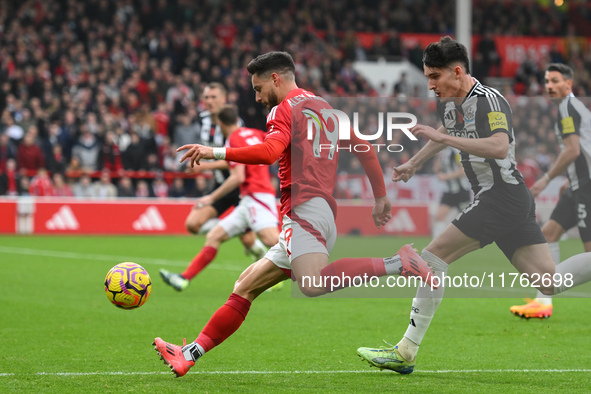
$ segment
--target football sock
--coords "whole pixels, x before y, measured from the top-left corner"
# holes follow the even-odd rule
[[[444,289],[444,275],[446,275],[448,264],[430,252],[424,250],[421,256],[433,271],[434,275],[439,277],[440,284],[438,289],[433,289],[429,286],[424,284],[418,287],[416,295],[413,301],[410,316],[410,322],[404,337],[398,344],[400,354],[408,361],[413,361],[416,357],[419,346],[443,297]]]
[[[386,275],[399,275],[402,268],[401,257],[397,254],[387,258],[343,258],[335,261],[322,269],[321,274],[324,280],[325,286],[327,291],[334,291],[351,286],[355,277],[367,278],[368,280],[372,277],[378,277]],[[340,280],[342,286],[337,287],[333,287],[331,277],[343,278],[351,278],[351,281]]]
[[[219,223],[220,219],[216,218],[212,218],[212,219],[207,220],[200,228],[197,234],[205,234],[208,232]]]
[[[244,320],[250,309],[251,302],[244,298],[232,292],[227,302],[218,309],[212,316],[204,328],[195,341],[203,350],[203,352],[207,352],[224,341],[238,329]]]
[[[591,252],[583,253],[571,257],[560,263],[556,268],[556,272],[554,294],[558,294],[569,289],[570,288],[587,282],[591,280]]]
[[[556,265],[560,264],[560,249],[559,242],[549,242],[548,245],[550,249],[553,261]],[[545,305],[552,305],[552,295],[545,295],[538,290],[538,292],[535,300],[540,304]]]
[[[192,343],[182,347],[182,351],[184,358],[188,361],[192,361],[194,362],[198,360],[205,352],[204,348],[196,342],[192,342]]]
[[[258,258],[260,258],[264,257],[264,256],[268,250],[264,243],[260,240],[261,239],[256,238],[253,244],[249,249],[249,252]]]
[[[215,257],[217,253],[217,249],[212,247],[206,246],[195,256],[190,264],[187,268],[181,275],[186,279],[191,280],[209,264]]]

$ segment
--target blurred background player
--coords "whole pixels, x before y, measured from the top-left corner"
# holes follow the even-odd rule
[[[570,66],[554,63],[548,66],[545,73],[545,87],[548,94],[558,106],[558,118],[554,127],[561,149],[560,153],[552,166],[530,189],[535,198],[549,184],[550,180],[566,171],[568,179],[561,188],[562,194],[548,221],[543,225],[542,231],[548,243],[555,263],[560,264],[560,253],[559,240],[564,233],[577,225],[586,252],[591,252],[591,216],[588,211],[591,204],[591,112],[572,92],[574,73]],[[551,316],[553,311],[552,298],[538,291],[537,297],[524,305],[512,306],[509,310],[517,316],[528,318],[534,317],[547,318]]]
[[[204,247],[182,274],[174,273],[164,269],[160,269],[160,274],[166,283],[179,291],[186,289],[192,279],[202,271],[214,259],[221,244],[231,238],[242,234],[249,228],[253,230],[267,247],[271,247],[277,243],[279,238],[277,205],[275,198],[275,190],[271,182],[271,177],[268,166],[262,165],[247,165],[229,162],[230,174],[221,185],[210,194],[199,199],[198,202],[206,206],[211,206],[239,187],[241,198],[240,202],[230,214],[221,220],[207,233]],[[262,130],[240,127],[237,110],[233,107],[227,105],[222,107],[217,116],[219,126],[226,140],[226,146],[235,148],[258,144],[262,144],[265,134]]]
[[[470,203],[470,187],[463,168],[460,163],[460,152],[455,148],[448,146],[438,154],[434,163],[434,170],[439,180],[444,183],[444,192],[441,198],[440,203],[434,218],[433,231],[433,238],[440,234],[448,224],[447,218],[451,210],[454,208],[461,212]]]
[[[207,109],[199,114],[200,130],[200,142],[206,146],[219,147],[225,146],[226,138],[222,132],[217,117],[218,113],[225,104],[227,99],[227,90],[221,83],[213,82],[204,87],[203,100]],[[205,234],[218,223],[218,217],[232,207],[237,206],[240,200],[240,192],[238,186],[224,196],[211,204],[205,204],[198,201],[185,220],[185,226],[192,234]],[[264,256],[267,250],[263,243],[257,239],[252,231],[248,230],[240,238],[247,252],[257,260]],[[229,176],[228,166],[223,160],[212,164],[208,169],[213,170],[215,188],[219,187]],[[242,126],[242,120],[238,121]]]

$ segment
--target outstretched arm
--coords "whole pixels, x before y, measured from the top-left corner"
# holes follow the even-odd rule
[[[446,145],[435,141],[432,138],[420,151],[407,162],[393,169],[392,182],[402,181],[407,182],[424,163],[446,147]],[[442,126],[437,129],[437,130],[430,128],[435,133],[447,135],[447,130]],[[414,134],[417,127],[429,127],[427,126],[417,125],[410,130]]]
[[[227,160],[245,164],[264,164],[269,165],[274,163],[280,156],[286,147],[282,142],[275,139],[266,139],[263,143],[239,148],[214,148],[197,144],[190,144],[182,146],[176,152],[187,150],[180,161],[181,163],[188,159],[191,159],[191,167],[199,163],[201,159],[214,159]]]

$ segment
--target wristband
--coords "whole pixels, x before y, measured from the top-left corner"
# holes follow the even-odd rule
[[[226,156],[226,148],[224,147],[216,147],[218,148],[213,148],[213,155],[215,159],[221,160],[225,160]]]
[[[547,174],[549,173],[545,173],[544,175],[544,179],[547,180],[545,181],[549,183],[551,179],[549,175]]]

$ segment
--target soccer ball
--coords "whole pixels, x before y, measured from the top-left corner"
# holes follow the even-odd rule
[[[150,277],[146,270],[141,266],[135,263],[129,262],[123,262],[113,267],[107,274],[105,278],[105,292],[109,301],[119,308],[128,309],[132,309],[140,307],[146,302],[150,295],[152,286]]]

